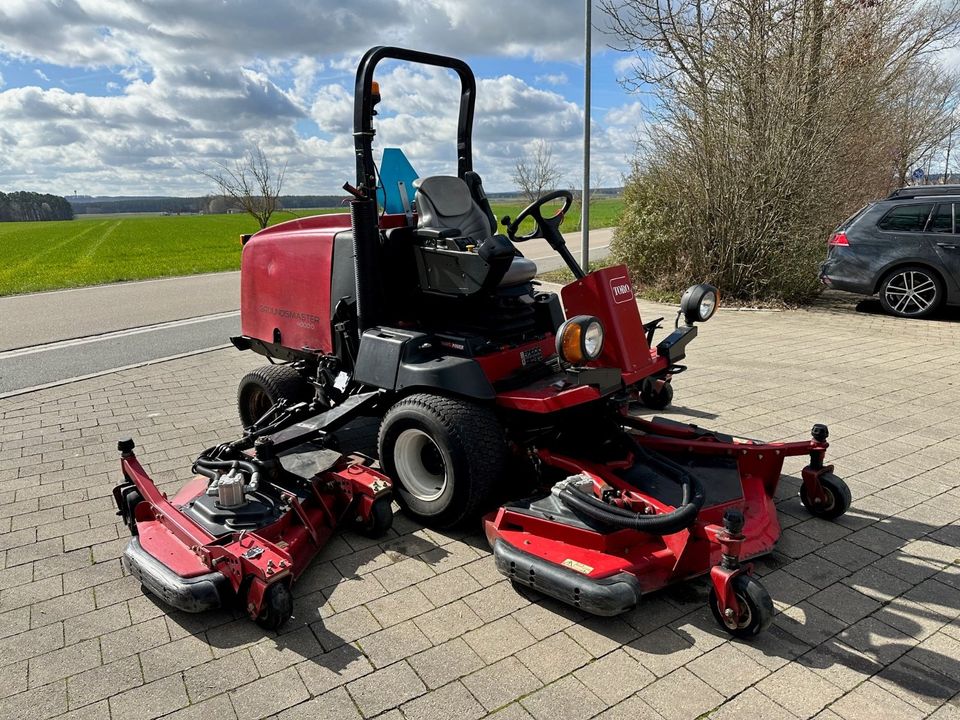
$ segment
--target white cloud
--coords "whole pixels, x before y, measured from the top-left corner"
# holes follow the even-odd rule
[[[0,88],[3,88],[5,85],[5,81],[2,73],[0,73]]]
[[[46,82],[50,82],[50,79],[45,72],[40,69],[35,69],[34,72],[38,78]]]
[[[609,125],[616,126],[635,127],[640,122],[646,113],[642,102],[633,102],[628,104],[616,107],[609,110],[604,116],[604,121]]]
[[[350,4],[316,0],[222,0],[218,3],[175,0],[147,3],[131,0],[1,0],[0,5],[0,57],[108,72],[113,76],[103,83],[103,95],[35,87],[4,87],[0,76],[0,164],[6,186],[95,194],[200,193],[210,188],[197,171],[238,156],[249,142],[257,139],[272,156],[288,163],[287,188],[292,192],[334,192],[354,174],[352,129],[353,75],[358,59],[369,44],[395,44],[464,57],[472,55],[577,61],[582,55],[582,3],[578,0],[529,0],[521,5],[503,0],[469,4],[460,0],[351,0]],[[538,137],[553,143],[557,157],[574,172],[579,154],[582,110],[553,89],[569,82],[563,72],[539,75],[536,88],[512,74],[479,79],[475,133],[475,164],[491,190],[508,189],[515,159]],[[377,73],[383,89],[383,113],[378,119],[377,147],[401,145],[423,174],[454,170],[458,88],[445,71],[386,64]],[[598,127],[593,154],[598,167],[619,168],[624,152],[617,134]],[[303,121],[312,121],[321,131],[302,130]]]
[[[539,75],[535,78],[538,83],[546,84],[556,86],[564,85],[568,83],[568,78],[566,74],[562,72],[559,73]]]

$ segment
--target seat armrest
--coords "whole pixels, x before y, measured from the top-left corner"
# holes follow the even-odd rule
[[[419,227],[415,231],[415,236],[427,239],[439,239],[459,237],[461,233],[460,229],[454,228]]]

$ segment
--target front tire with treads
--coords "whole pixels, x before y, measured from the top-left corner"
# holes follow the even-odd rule
[[[237,398],[239,416],[243,427],[249,427],[258,420],[276,403],[281,399],[285,399],[291,404],[311,401],[316,393],[310,383],[291,365],[266,365],[258,368],[244,376],[239,384]]]
[[[395,481],[396,498],[407,513],[422,523],[437,527],[454,526],[484,510],[492,489],[504,466],[505,444],[503,429],[490,407],[465,400],[430,394],[415,394],[400,400],[384,415],[379,434],[379,453],[382,467]]]

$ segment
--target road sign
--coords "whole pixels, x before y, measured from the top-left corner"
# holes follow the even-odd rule
[[[912,175],[913,179],[919,181],[923,179],[925,175],[923,168],[918,168],[913,171]]]

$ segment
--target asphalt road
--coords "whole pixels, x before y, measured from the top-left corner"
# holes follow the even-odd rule
[[[226,345],[231,335],[239,334],[239,272],[232,272],[123,283],[0,298],[0,398],[37,388]],[[564,266],[562,262],[544,240],[532,240],[520,246],[526,256],[535,261],[542,272]],[[606,256],[612,229],[591,230],[591,259]],[[566,239],[575,256],[579,255],[580,233],[568,233]]]
[[[77,339],[67,340],[4,352],[0,352],[0,398],[29,389],[94,375],[104,372],[226,345],[231,335],[240,334],[239,311],[230,312],[119,331]]]

